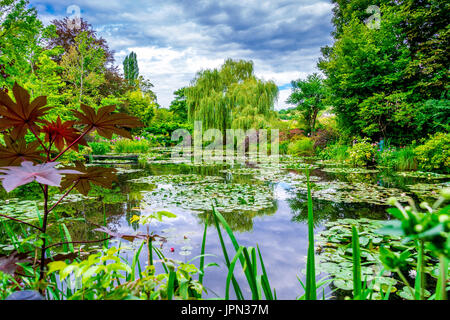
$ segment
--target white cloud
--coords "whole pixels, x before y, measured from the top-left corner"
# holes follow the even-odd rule
[[[264,0],[204,0],[200,1],[174,0],[125,1],[115,0],[30,0],[31,4],[38,8],[39,16],[47,25],[52,19],[65,17],[67,6],[78,5],[81,9],[82,17],[92,24],[99,35],[106,39],[111,49],[115,51],[116,64],[121,68],[124,57],[132,51],[137,53],[140,72],[152,82],[160,104],[167,108],[173,98],[172,93],[179,88],[187,85],[201,69],[219,67],[227,58],[253,60],[256,75],[266,80],[272,80],[279,86],[283,86],[298,78],[304,78],[308,73],[317,72],[316,63],[320,53],[320,47],[331,43],[331,3],[323,0],[284,0],[280,1]],[[284,101],[291,90],[280,90],[280,98],[276,108],[285,107]]]

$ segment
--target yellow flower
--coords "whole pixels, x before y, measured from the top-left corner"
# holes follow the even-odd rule
[[[135,215],[134,214],[130,220],[130,223],[137,222],[135,221],[140,221],[140,216]]]

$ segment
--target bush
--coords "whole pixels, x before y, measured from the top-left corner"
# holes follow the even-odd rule
[[[146,140],[141,138],[137,139],[135,137],[135,140],[123,139],[115,140],[114,145],[114,151],[117,153],[144,153],[148,152],[151,146],[150,142]]]
[[[416,147],[415,152],[417,156],[418,165],[421,170],[430,171],[437,171],[441,172],[450,173],[450,134],[446,133],[437,133],[424,143],[423,145]]]
[[[92,154],[97,155],[104,155],[111,151],[111,147],[109,143],[107,142],[88,142],[88,144],[92,151]]]
[[[71,149],[64,154],[60,157],[59,161],[64,164],[71,164],[76,162],[80,162],[84,163],[85,161],[85,159],[83,155]]]
[[[314,155],[314,142],[309,138],[304,138],[294,141],[290,142],[287,148],[287,153],[291,155],[300,156],[310,156]]]
[[[360,167],[367,166],[375,162],[375,156],[376,146],[370,143],[366,137],[360,142],[355,143],[350,149],[349,152],[349,158],[348,160],[352,166],[356,167]]]
[[[283,141],[279,142],[279,153],[282,154],[287,154],[288,151],[289,141],[285,140],[287,141]]]
[[[327,145],[327,147],[321,151],[319,155],[322,159],[329,160],[343,161],[347,160],[349,156],[348,152],[349,146],[348,146],[344,144],[337,143],[335,144]]]
[[[314,142],[314,148],[318,148],[322,149],[324,148],[330,143],[334,141],[338,138],[337,132],[331,129],[320,129],[318,130],[317,130],[312,138]]]
[[[377,161],[378,165],[402,171],[417,170],[417,161],[415,152],[414,147],[410,146],[408,147],[404,147],[396,149],[397,148],[389,148],[382,152],[378,154]]]

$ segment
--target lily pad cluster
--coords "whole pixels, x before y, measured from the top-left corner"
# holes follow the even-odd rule
[[[334,287],[346,291],[350,291],[353,289],[352,258],[352,234],[351,227],[356,226],[359,231],[361,254],[361,266],[362,280],[367,282],[369,288],[373,288],[375,293],[374,298],[380,298],[379,292],[382,291],[385,293],[389,290],[404,299],[409,299],[409,293],[405,284],[397,278],[390,272],[385,270],[380,259],[380,247],[388,248],[392,251],[397,252],[401,252],[409,247],[404,243],[400,237],[382,235],[377,232],[383,225],[382,221],[366,219],[342,219],[338,221],[330,221],[324,224],[326,229],[320,232],[316,238],[318,258],[319,262],[316,267],[319,272],[323,272],[327,274],[332,278]],[[436,265],[429,257],[425,266],[424,271],[431,276],[437,274]],[[408,273],[410,277],[415,277],[414,269],[416,260],[413,254],[406,262],[410,272]],[[424,293],[429,296],[429,292]]]
[[[219,210],[226,212],[231,212],[236,210],[249,211],[258,211],[273,206],[274,197],[272,190],[269,186],[261,184],[253,184],[255,185],[232,183],[225,183],[223,178],[211,176],[207,177],[192,175],[179,175],[175,176],[167,175],[169,176],[148,177],[135,180],[147,183],[152,183],[161,184],[153,191],[147,192],[143,192],[143,207],[148,206],[163,206],[174,205],[188,210],[205,211],[210,211],[213,205]]]
[[[391,197],[396,197],[401,202],[408,202],[409,196],[404,191],[394,188],[387,188],[380,186],[360,182],[352,183],[337,181],[317,181],[312,184],[312,197],[318,199],[331,201],[339,203],[368,203],[382,205],[387,205],[387,200]],[[293,183],[294,191],[298,191],[305,192],[307,189],[305,181],[298,183]]]

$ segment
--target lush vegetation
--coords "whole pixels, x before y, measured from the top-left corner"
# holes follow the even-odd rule
[[[448,87],[449,51],[448,3],[444,1],[355,1],[333,0],[333,45],[324,48],[317,65],[322,74],[314,73],[291,82],[292,90],[287,102],[292,108],[275,111],[279,90],[275,82],[257,78],[253,61],[226,59],[219,68],[199,70],[188,86],[174,89],[174,98],[168,109],[160,106],[151,81],[140,74],[138,55],[131,51],[122,62],[123,75],[115,64],[114,53],[88,22],[82,19],[79,28],[72,28],[68,17],[45,26],[27,0],[0,0],[0,183],[0,300],[25,289],[35,290],[47,299],[66,300],[140,299],[144,300],[201,299],[209,292],[205,284],[206,269],[221,266],[216,262],[207,263],[208,228],[214,228],[225,271],[221,298],[276,300],[278,291],[268,275],[278,266],[270,266],[264,258],[273,253],[239,243],[237,233],[252,231],[254,217],[275,214],[278,204],[274,189],[288,183],[291,208],[299,214],[291,219],[307,224],[307,258],[304,278],[298,277],[298,300],[314,300],[340,297],[357,300],[387,299],[447,300],[450,250],[449,186],[450,162],[450,109]],[[278,163],[252,161],[246,140],[243,166],[212,166],[206,154],[203,163],[186,164],[171,154],[178,142],[171,137],[179,128],[185,133],[203,134],[214,128],[225,138],[226,129],[254,129],[258,136],[265,129],[279,129],[281,139],[276,149],[273,135],[266,146],[269,156],[282,155]],[[162,249],[168,238],[154,230],[155,223],[177,218],[176,213],[153,208],[157,205],[193,211],[203,229],[200,255],[184,262],[169,257]],[[147,232],[123,233],[111,229],[107,220],[111,204],[119,204],[120,214],[135,231],[143,227]],[[348,219],[349,204],[366,206],[368,212],[383,205],[384,216],[376,221],[360,215]],[[94,159],[130,159],[139,158],[137,167],[118,167],[117,162],[100,165],[92,164]],[[144,168],[152,172],[149,176],[127,177],[129,185],[120,184],[123,174],[133,174]],[[375,3],[383,14],[375,24],[366,8]],[[79,222],[93,226],[96,237],[83,238],[87,233],[79,230]],[[89,215],[89,200],[98,205],[92,210],[102,215]],[[337,220],[326,215],[332,210],[339,212]],[[184,246],[183,254],[188,255],[193,247]],[[123,243],[132,245],[132,258]],[[244,273],[244,281],[238,282],[237,272]],[[314,228],[321,224],[326,228],[318,233]],[[205,138],[202,146],[215,147]],[[193,130],[201,123],[200,133]],[[315,277],[322,271],[326,278]],[[189,159],[192,149],[185,150]],[[169,166],[176,166],[168,175]]]

